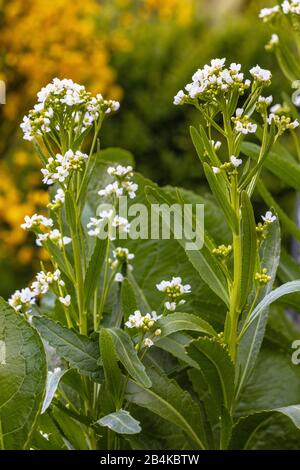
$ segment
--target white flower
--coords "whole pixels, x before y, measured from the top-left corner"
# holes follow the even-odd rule
[[[121,282],[123,282],[125,278],[124,277],[121,273],[116,273],[116,274],[114,278],[115,282],[123,283]]]
[[[273,100],[273,98],[271,94],[270,96],[266,97],[260,96],[258,99],[258,103],[263,103],[267,105],[268,106],[270,106]]]
[[[248,117],[247,115],[243,116],[242,115],[244,111],[242,108],[237,108],[236,111],[236,116],[233,120],[235,125],[235,129],[237,133],[242,133],[240,134],[246,135],[250,133],[255,133],[257,129],[257,125],[251,122]]]
[[[279,43],[279,36],[276,34],[272,34],[271,38],[269,42],[269,45],[272,46],[273,46]]]
[[[254,79],[263,84],[268,84],[270,81],[272,77],[272,75],[270,71],[262,68],[258,65],[256,65],[256,66],[250,69],[250,73],[254,78]]]
[[[144,341],[144,347],[150,348],[151,347],[155,344],[154,343],[150,338],[145,338]]]
[[[235,166],[233,167],[237,167],[236,168],[242,164],[242,159],[236,158],[233,154],[230,158],[231,163]]]
[[[129,316],[128,321],[124,324],[129,328],[138,328],[142,326],[143,324],[143,317],[140,311],[138,310]]]
[[[211,143],[213,147],[216,151],[220,149],[221,145],[221,143],[222,142],[218,141],[211,140]]]
[[[59,301],[65,306],[67,307],[70,306],[71,302],[71,296],[69,295],[64,296],[66,297],[59,297]]]
[[[62,248],[63,246],[68,244],[71,243],[72,239],[71,238],[66,236],[62,236],[62,235],[58,229],[54,229],[49,232],[48,237],[51,241],[59,246],[59,248]]]
[[[176,105],[180,105],[184,104],[185,100],[186,100],[186,96],[183,90],[180,90],[174,97],[173,104]]]
[[[107,169],[107,173],[112,176],[120,177],[121,178],[128,177],[132,177],[133,175],[133,167],[131,166],[127,166],[127,167],[120,165],[116,166],[118,167],[110,167]]]
[[[281,5],[283,13],[286,14],[292,13],[298,15],[300,15],[300,1],[298,0],[294,0],[290,2],[287,0],[285,0]]]
[[[43,182],[48,185],[52,184],[56,181],[63,183],[68,177],[72,171],[81,170],[85,162],[88,158],[88,155],[83,153],[79,151],[73,152],[70,148],[64,155],[56,154],[54,158],[52,157],[49,158],[47,163],[46,168],[42,168],[41,171],[44,177]]]
[[[123,188],[118,185],[120,184],[116,181],[113,183],[111,183],[107,185],[104,189],[98,191],[98,193],[101,197],[102,196],[106,197],[111,195],[114,194],[118,197],[122,196],[123,194]]]
[[[176,302],[168,302],[168,301],[164,303],[165,308],[170,311],[172,311],[172,312],[176,310],[177,304]]]
[[[52,227],[53,225],[53,221],[51,218],[47,218],[41,215],[35,214],[34,213],[31,217],[29,216],[25,216],[24,221],[25,219],[25,223],[21,224],[21,228],[25,230],[38,229],[42,227]]]
[[[16,291],[8,300],[9,305],[15,309],[16,311],[20,311],[24,306],[26,312],[30,313],[30,305],[33,305],[35,302],[35,294],[29,287]]]
[[[39,431],[42,437],[48,441],[49,441],[49,434],[44,432],[41,430]]]
[[[279,5],[275,5],[274,7],[268,8],[264,8],[260,11],[259,16],[259,18],[263,19],[263,21],[268,21],[268,20],[279,12]]]
[[[65,194],[63,190],[64,189],[59,188],[58,189],[52,200],[48,205],[49,208],[52,209],[52,210],[57,208],[64,204],[65,200]]]
[[[117,215],[113,218],[112,223],[112,227],[116,228],[121,232],[125,233],[129,233],[130,228],[130,224],[127,219],[122,217],[118,215]]]
[[[289,128],[292,129],[297,129],[295,128],[299,127],[299,122],[297,119],[295,120],[291,123],[290,122]]]
[[[53,272],[54,273],[49,272],[45,273],[44,271],[39,272],[36,276],[36,280],[31,284],[31,288],[35,295],[43,295],[47,293],[50,287],[54,282],[59,282],[57,283],[61,286],[65,285],[64,280],[60,279],[61,273],[59,269],[58,269]]]
[[[100,212],[99,216],[98,218],[92,217],[91,216],[90,221],[87,225],[87,228],[91,230],[87,231],[90,236],[99,236],[103,227],[110,221],[112,217],[114,212],[112,208],[111,210],[105,211]]]
[[[171,302],[177,302],[181,296],[187,293],[191,293],[191,287],[189,284],[183,285],[182,283],[182,279],[179,277],[173,277],[171,281],[162,281],[158,284],[156,286],[158,290],[164,293],[170,298]]]
[[[229,68],[225,68],[225,64],[226,58],[220,59],[212,59],[209,65],[205,65],[202,69],[198,69],[192,76],[192,82],[185,85],[185,89],[188,93],[188,96],[184,94],[183,90],[180,90],[174,98],[174,105],[183,104],[189,96],[192,100],[198,98],[205,101],[210,101],[214,99],[217,94],[223,95],[235,88],[241,95],[250,84],[248,80],[244,82],[244,74],[240,72],[241,68],[240,64],[232,63]]]
[[[213,166],[212,169],[214,174],[217,174],[221,172],[219,171],[221,171],[219,167],[217,167]]]
[[[237,108],[236,111],[236,116],[238,117],[242,116],[242,115],[244,111],[244,109],[242,108]]]
[[[275,215],[273,215],[271,211],[267,211],[265,215],[266,216],[261,216],[261,217],[264,222],[269,224],[270,223],[274,222],[277,218]]]

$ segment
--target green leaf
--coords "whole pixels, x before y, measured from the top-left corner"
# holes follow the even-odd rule
[[[176,358],[192,367],[198,367],[196,362],[189,357],[185,348],[189,345],[193,338],[185,334],[178,333],[174,333],[166,337],[161,338],[155,342],[155,346],[171,354]]]
[[[90,259],[87,269],[84,281],[85,304],[86,309],[93,296],[95,290],[99,281],[99,276],[100,276],[106,252],[108,240],[104,238],[104,240],[97,238],[94,250]]]
[[[243,307],[247,300],[249,294],[253,288],[254,276],[256,260],[257,244],[256,227],[252,205],[246,191],[242,191],[241,200],[241,215],[242,219],[241,224],[241,234],[242,246],[241,250],[242,262],[241,287],[241,307]]]
[[[184,331],[184,330],[195,331],[207,334],[211,336],[217,336],[217,333],[211,325],[199,317],[192,314],[186,313],[181,313],[175,312],[161,318],[158,322],[158,326],[162,331],[161,338],[168,336],[174,333]]]
[[[46,317],[39,317],[35,316],[33,319],[33,323],[42,336],[56,351],[58,355],[68,361],[72,367],[76,368],[79,372],[90,377],[95,381],[101,383],[103,378],[103,373],[99,363],[99,358],[100,356],[98,342],[92,340],[85,336],[81,335],[73,330],[66,328]]]
[[[271,151],[265,161],[265,167],[288,185],[300,191],[300,169],[299,164],[295,161],[293,157],[285,154],[284,158],[282,158],[282,155],[274,151]],[[241,147],[242,152],[246,155],[254,159],[257,159],[261,148],[257,145],[249,142],[244,142]]]
[[[196,361],[202,372],[205,379],[208,383],[218,405],[219,415],[221,414],[222,406],[225,406],[230,411],[234,394],[234,366],[226,349],[218,342],[214,339],[204,338],[199,338],[191,343],[187,350],[190,357],[195,361]]]
[[[34,428],[34,424],[41,409],[46,382],[47,372],[46,358],[42,342],[37,332],[0,297],[0,449],[20,450],[26,448]]]
[[[138,306],[135,295],[134,290],[130,282],[126,277],[122,283],[121,290],[121,297],[123,313],[124,321],[125,322],[127,321],[129,316],[137,310],[138,310]]]
[[[204,163],[204,170],[210,187],[218,203],[222,209],[227,222],[230,227],[236,234],[238,231],[238,221],[235,213],[233,209],[228,200],[227,195],[221,187],[217,177],[213,172],[211,168],[208,164]]]
[[[118,328],[111,328],[106,330],[112,335],[116,350],[117,357],[131,377],[143,386],[147,387],[151,387],[151,381],[147,374],[144,366],[138,357],[137,353],[134,347],[132,340],[128,334],[122,330]]]
[[[300,292],[300,280],[296,280],[284,284],[274,290],[264,297],[264,298],[255,308],[250,316],[247,328],[248,329],[253,322],[258,318],[259,318],[263,311],[267,307],[277,300],[286,295],[291,293]]]
[[[74,271],[71,265],[68,260],[66,260],[58,246],[54,244],[51,240],[45,240],[44,245],[47,250],[50,254],[53,259],[59,266],[61,270],[68,278],[72,283],[75,283],[75,276]]]
[[[261,311],[259,318],[254,322],[242,336],[239,342],[238,348],[236,372],[238,385],[236,395],[238,396],[248,379],[253,369],[262,343],[268,318],[269,309],[266,308]],[[270,225],[267,239],[263,243],[260,255],[262,267],[267,269],[271,279],[269,283],[260,290],[258,301],[264,298],[271,290],[275,279],[280,257],[281,238],[280,237],[280,227],[277,219]],[[244,316],[248,314],[248,310],[251,304],[254,300],[254,292],[250,297]]]
[[[203,142],[199,133],[195,127],[194,126],[190,126],[190,133],[193,144],[196,150],[198,156],[202,164],[207,161],[207,157],[205,155],[205,148]]]
[[[175,381],[168,379],[165,375],[155,371],[154,369],[150,369],[150,374],[153,384],[152,389],[147,389],[133,381],[129,380],[126,393],[126,399],[130,402],[149,410],[177,426],[184,431],[191,440],[196,449],[206,449],[206,441],[203,432],[201,411],[198,406],[187,392],[183,391]]]
[[[264,343],[257,360],[251,375],[240,395],[236,407],[236,416],[246,416],[253,413],[262,412],[299,404],[300,388],[300,373],[299,366],[292,363],[291,357],[293,351],[291,347],[288,353],[284,350],[281,350],[268,343]]]
[[[130,152],[124,149],[117,147],[109,147],[97,153],[97,161],[103,161],[125,165],[130,165],[134,167],[135,163],[133,154]]]
[[[141,431],[140,422],[133,418],[128,411],[120,409],[119,411],[110,414],[103,417],[97,421],[97,424],[106,427],[119,434],[136,434]]]
[[[198,272],[201,277],[216,294],[228,305],[228,293],[225,278],[215,258],[210,251],[205,245],[199,250],[186,250],[186,239],[183,237],[177,240],[180,245],[184,248],[187,257],[193,266]],[[171,205],[174,203],[163,192],[149,186],[145,189],[148,201],[151,203],[158,204],[166,204]],[[162,210],[162,216],[166,224],[168,224],[171,230],[173,229],[172,224],[168,219],[168,217],[164,217],[164,213]],[[194,228],[200,235],[202,232],[204,237],[203,227],[198,224]],[[193,229],[188,220],[186,220],[186,229]],[[155,206],[152,206],[154,211],[156,210]]]
[[[105,384],[109,393],[110,393],[117,409],[121,398],[123,386],[123,381],[121,372],[118,366],[116,352],[113,340],[110,332],[106,329],[102,328],[99,335],[101,358],[103,366],[105,379]]]
[[[41,412],[41,414],[45,413],[51,404],[51,403],[56,392],[60,381],[62,377],[67,371],[68,370],[62,370],[59,368],[52,372],[48,372],[46,388],[46,392]]]

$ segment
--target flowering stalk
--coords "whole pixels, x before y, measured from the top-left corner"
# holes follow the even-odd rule
[[[246,276],[243,271],[244,255],[243,225],[247,216],[253,219],[253,211],[249,200],[255,188],[264,162],[277,139],[286,129],[293,130],[299,126],[298,122],[283,115],[279,116],[274,113],[269,113],[268,109],[272,102],[272,96],[265,97],[261,95],[263,89],[271,84],[271,72],[263,69],[257,65],[250,70],[251,79],[245,79],[240,64],[233,63],[226,69],[225,59],[213,59],[211,63],[196,71],[192,78],[192,82],[186,85],[185,91],[180,90],[174,99],[174,105],[191,104],[199,110],[201,122],[199,130],[191,129],[192,138],[204,167],[205,174],[212,191],[216,198],[232,231],[232,244],[228,247],[222,246],[213,248],[212,252],[218,260],[220,270],[226,273],[229,299],[229,309],[224,328],[224,341],[227,346],[232,359],[235,363],[238,343],[239,320],[252,289],[256,291],[255,300],[246,317],[247,320],[258,297],[259,282],[266,283],[269,278],[255,271],[249,273],[250,277],[245,289],[243,280]],[[257,133],[261,127],[262,132],[262,142],[257,160],[252,167],[249,160],[242,170],[244,162],[242,144],[246,136]],[[255,256],[257,270],[259,267],[259,244]],[[232,255],[233,260],[232,274],[229,260]],[[272,216],[266,224],[273,221]],[[219,150],[225,146],[224,151]]]

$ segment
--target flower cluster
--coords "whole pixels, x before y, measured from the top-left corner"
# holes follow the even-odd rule
[[[235,129],[238,134],[241,134],[246,135],[250,133],[255,133],[257,129],[257,125],[251,122],[248,115],[243,115],[244,113],[244,109],[242,108],[237,108],[236,111],[236,116],[231,119],[234,123]]]
[[[167,295],[169,300],[164,303],[165,308],[169,311],[175,311],[178,306],[183,305],[186,301],[182,297],[186,294],[191,292],[191,287],[189,284],[183,285],[181,277],[173,277],[171,281],[167,281],[163,280],[158,284],[156,285],[157,289]]]
[[[186,85],[185,88],[187,94],[181,89],[174,98],[174,104],[179,105],[199,99],[203,101],[210,101],[233,90],[237,90],[239,94],[243,94],[245,90],[250,87],[250,80],[244,80],[244,75],[241,71],[241,64],[231,63],[229,68],[225,68],[226,59],[212,59],[209,65],[206,64],[202,69],[198,69],[192,77],[192,82]]]
[[[106,172],[111,176],[115,177],[117,179],[112,183],[108,184],[105,188],[98,191],[98,194],[105,197],[113,195],[117,197],[128,195],[132,199],[136,197],[136,192],[138,189],[138,185],[131,180],[133,173],[133,168],[130,166],[126,166],[119,165],[116,167],[109,167]]]
[[[125,233],[129,233],[130,228],[130,224],[127,219],[118,215],[114,215],[114,211],[112,209],[108,211],[101,211],[98,217],[91,217],[90,221],[87,225],[89,235],[99,237],[106,236],[108,235],[111,240],[115,240],[118,231],[118,234]],[[108,227],[108,232],[104,232],[106,227]]]
[[[232,245],[224,246],[226,245],[222,244],[212,250],[212,253],[216,255],[218,257],[222,259],[226,259],[230,254],[232,251]]]
[[[8,301],[11,306],[18,312],[21,312],[27,314],[31,313],[31,306],[36,303],[36,298],[40,296],[45,295],[52,287],[56,292],[56,287],[58,288],[57,292],[61,292],[61,290],[65,285],[65,283],[61,277],[61,273],[59,269],[56,269],[53,273],[49,272],[41,271],[37,273],[34,281],[32,282],[30,287],[27,287],[21,290],[17,290],[10,298]],[[63,303],[62,298],[63,297],[59,297],[59,300]],[[66,297],[68,297],[70,302],[71,297],[67,295]]]
[[[271,276],[267,274],[267,269],[265,268],[260,272],[255,273],[254,279],[260,284],[266,284],[271,280]]]
[[[268,117],[268,122],[271,126],[272,121],[274,121],[275,125],[276,126],[278,131],[278,135],[282,135],[286,130],[293,130],[299,127],[299,122],[297,119],[293,120],[289,117],[285,115],[281,115],[273,113],[270,113]]]
[[[56,182],[63,183],[67,180],[72,171],[81,171],[88,157],[89,156],[79,151],[73,152],[70,148],[64,155],[56,154],[54,158],[52,157],[49,158],[47,163],[46,168],[42,168],[41,171],[44,177],[43,179],[43,183],[50,185]]]
[[[242,159],[235,157],[237,156],[231,155],[230,157],[230,161],[222,164],[218,167],[214,166],[212,168],[214,174],[218,174],[222,172],[220,171],[225,171],[229,176],[237,173],[237,168],[243,163]]]
[[[153,311],[144,315],[138,310],[131,314],[125,324],[125,326],[130,329],[134,328],[138,330],[143,334],[142,341],[142,345],[147,348],[152,347],[154,343],[149,336],[144,339],[144,335],[150,332],[152,333],[152,337],[157,337],[161,335],[161,330],[155,327],[156,322],[161,318],[161,315],[157,315],[155,311]],[[136,349],[140,350],[140,344],[136,344]]]
[[[58,188],[52,200],[47,206],[50,210],[55,210],[59,208],[64,204],[65,200],[65,194],[63,190],[64,189]]]
[[[264,8],[260,10],[259,14],[259,18],[261,18],[264,22],[268,22],[272,20],[281,14],[286,15],[292,14],[299,15],[300,15],[300,0],[285,0],[280,4],[282,5],[276,5],[272,7],[268,8]]]
[[[130,270],[128,271],[133,271],[133,267],[130,263],[130,261],[134,259],[134,254],[129,252],[130,251],[126,248],[122,247],[118,247],[112,251],[113,259],[110,258],[109,261],[110,266],[113,271],[120,270],[121,270],[124,265],[126,265],[126,269]],[[123,282],[124,278],[121,272],[117,272],[115,276],[115,281],[118,282]]]
[[[269,226],[278,218],[270,211],[267,211],[265,215],[261,216],[262,219],[264,223],[259,222],[256,227],[256,231],[258,239],[258,243],[260,244],[261,242],[267,238],[268,230]]]
[[[45,241],[50,240],[60,248],[70,243],[72,238],[65,236],[63,236],[57,228],[50,229],[55,224],[51,218],[47,218],[41,215],[35,214],[32,216],[25,216],[25,222],[21,226],[22,229],[34,232],[37,236],[36,242],[37,246],[42,246]]]
[[[69,79],[62,79],[54,78],[53,81],[41,89],[37,94],[38,102],[25,118],[24,116],[21,126],[24,134],[24,139],[31,140],[46,133],[54,132],[58,132],[62,129],[70,129],[80,133],[84,132],[88,128],[92,126],[94,122],[98,120],[101,115],[110,113],[119,109],[119,102],[111,100],[106,101],[100,93],[94,97],[86,91],[85,87],[76,83]]]

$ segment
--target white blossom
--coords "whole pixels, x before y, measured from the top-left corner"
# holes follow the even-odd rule
[[[144,346],[148,348],[152,347],[154,344],[154,342],[149,338],[145,338],[144,341]]]
[[[59,297],[59,300],[64,306],[69,307],[71,303],[71,296],[69,294],[64,297]]]
[[[271,17],[273,17],[280,11],[279,6],[280,5],[275,5],[274,7],[268,8],[264,8],[260,10],[259,17],[260,18],[264,21],[268,21]]]
[[[53,225],[53,221],[51,218],[47,218],[41,215],[35,214],[34,213],[31,217],[29,216],[25,216],[24,221],[25,219],[25,223],[21,224],[21,228],[25,230],[40,229],[41,227],[45,228],[46,227],[52,227]]]
[[[271,211],[267,211],[265,215],[260,217],[262,218],[262,220],[266,223],[270,223],[274,222],[277,218]]]
[[[30,306],[34,304],[36,299],[35,298],[35,293],[29,288],[27,287],[20,290],[18,290],[10,297],[8,301],[9,305],[15,309],[16,311],[20,311],[23,308],[25,308],[25,311],[29,313],[31,312]]]
[[[213,166],[212,169],[214,174],[219,174],[221,170],[219,169],[221,168]]]
[[[230,158],[230,161],[236,168],[242,164],[242,159],[240,159],[236,157],[233,154]]]
[[[272,77],[272,75],[270,71],[266,69],[261,68],[259,65],[256,65],[256,66],[250,69],[250,73],[254,78],[254,79],[263,84],[269,84],[270,81]]]
[[[174,97],[173,104],[176,105],[180,105],[184,104],[185,100],[186,100],[186,96],[183,90],[179,90],[179,91]]]
[[[123,283],[121,282],[123,282],[125,278],[124,277],[121,273],[116,273],[116,274],[114,278],[115,282]]]
[[[258,103],[262,103],[268,105],[266,106],[270,106],[271,105],[273,100],[273,96],[271,95],[267,97],[260,96],[258,99]]]

